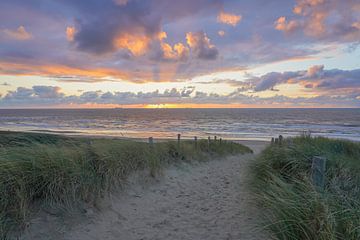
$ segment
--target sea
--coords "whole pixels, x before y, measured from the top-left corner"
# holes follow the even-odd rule
[[[103,136],[131,138],[146,138],[151,137],[161,139],[175,139],[179,133],[184,138],[192,138],[196,135],[199,139],[215,136],[230,140],[251,140],[268,141],[273,137],[280,135],[286,136],[296,136],[308,131],[314,136],[322,136],[333,138],[360,141],[360,109],[127,109],[118,108],[114,109],[0,109],[0,131],[9,131],[43,132],[68,135]]]

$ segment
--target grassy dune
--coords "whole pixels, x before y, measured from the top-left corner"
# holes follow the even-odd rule
[[[253,189],[256,194],[259,203],[263,208],[264,224],[267,229],[271,231],[276,239],[318,239],[322,240],[339,239],[353,240],[360,239],[360,143],[341,140],[333,140],[325,138],[313,138],[304,136],[285,140],[284,144],[269,146],[261,155],[253,166]],[[317,190],[313,185],[310,178],[311,160],[313,156],[323,156],[327,157],[326,185],[324,190]]]
[[[75,138],[53,135],[29,133],[0,132],[0,238],[5,238],[12,230],[20,228],[29,216],[30,211],[34,205],[49,204],[68,206],[81,202],[94,204],[107,193],[120,187],[129,174],[137,170],[147,170],[151,176],[155,176],[165,165],[180,162],[203,161],[213,157],[217,157],[229,154],[251,153],[250,149],[242,145],[224,141],[221,143],[212,141],[210,146],[206,140],[199,140],[196,147],[193,141],[182,141],[180,146],[174,141],[155,143],[152,147],[147,143],[116,139],[95,139]]]

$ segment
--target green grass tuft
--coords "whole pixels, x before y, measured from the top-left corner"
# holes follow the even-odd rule
[[[303,239],[318,239],[322,240],[337,239],[360,239],[360,143],[341,140],[336,140],[319,137],[313,138],[304,136],[286,140],[282,145],[272,145],[265,149],[252,167],[253,178],[252,187],[259,203],[263,208],[264,224],[267,229],[271,231],[276,239],[292,240]],[[326,185],[324,191],[319,191],[312,185],[310,174],[312,156],[323,156],[327,158]]]
[[[253,152],[248,148],[242,145],[227,141],[217,142],[212,141],[209,146],[207,140],[199,140],[196,147],[193,141],[182,141],[180,145],[173,141],[155,143],[152,147],[147,143],[116,139],[96,139],[74,138],[47,134],[27,133],[0,132],[0,239],[5,239],[11,231],[18,230],[29,217],[30,210],[34,204],[43,203],[47,205],[54,205],[73,206],[80,202],[94,204],[106,194],[120,187],[130,173],[139,170],[148,170],[151,176],[157,175],[165,165],[181,162],[202,161],[214,157],[218,157],[230,154],[240,154]]]

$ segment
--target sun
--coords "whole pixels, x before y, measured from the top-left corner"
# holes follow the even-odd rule
[[[149,104],[144,107],[150,109],[155,109],[170,108],[179,108],[179,105],[175,104]]]

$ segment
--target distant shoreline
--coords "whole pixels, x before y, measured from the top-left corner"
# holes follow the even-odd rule
[[[135,141],[144,142],[148,141],[148,138],[142,138],[140,137],[136,138],[120,136],[99,135],[89,134],[71,134],[76,132],[72,131],[58,131],[44,130],[36,131],[38,130],[28,131],[8,131],[0,130],[0,135],[3,133],[25,133],[29,134],[33,133],[46,134],[62,136],[74,138],[95,139],[107,139],[112,140],[110,139],[127,140],[131,140]],[[270,138],[269,141],[268,141],[257,139],[222,139],[224,140],[242,144],[247,145],[253,145],[253,144],[261,146],[270,143]],[[175,138],[153,138],[155,142],[173,141],[177,141],[176,136],[173,137]],[[193,138],[181,138],[184,140],[193,140]],[[199,136],[198,140],[204,139],[208,139],[206,138],[200,138]],[[211,136],[211,140],[214,140],[214,136]]]
[[[177,133],[181,134],[182,139],[205,138],[216,136],[220,138],[231,140],[270,141],[271,138],[281,134],[285,137],[294,137],[299,136],[301,132],[310,130],[313,136],[318,136],[336,139],[345,139],[355,141],[360,141],[360,109],[279,109],[275,108],[269,109],[247,109],[242,109],[120,109],[62,109],[0,110],[0,130],[53,133],[71,136],[102,137],[134,139],[146,139],[150,137],[157,139],[176,139]]]

